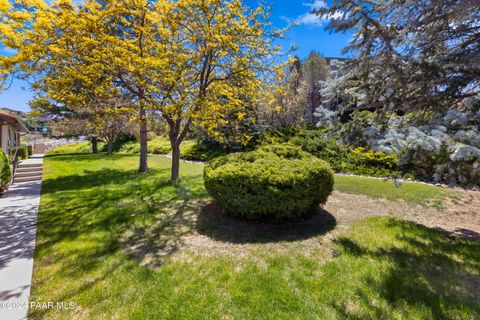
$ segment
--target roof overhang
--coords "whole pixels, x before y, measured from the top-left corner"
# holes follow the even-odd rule
[[[13,115],[2,113],[0,113],[0,125],[11,125],[17,128],[17,130],[21,133],[30,133],[30,132],[26,126],[20,121],[19,121],[17,117]]]

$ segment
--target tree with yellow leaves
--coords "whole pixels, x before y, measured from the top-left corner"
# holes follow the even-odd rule
[[[296,56],[285,63],[278,65],[277,70],[266,93],[264,95],[265,99],[263,101],[261,111],[261,118],[268,126],[277,129],[282,129],[294,127],[304,123],[305,117],[305,106],[307,102],[307,94],[305,82],[302,78],[301,71],[300,61]]]
[[[139,172],[147,172],[147,113],[159,113],[166,121],[172,148],[172,164],[171,181],[179,179],[180,144],[194,124],[214,136],[220,136],[218,128],[244,119],[246,110],[259,97],[261,81],[259,77],[267,67],[266,61],[275,53],[272,43],[272,36],[278,35],[269,30],[265,10],[259,8],[251,10],[246,8],[240,0],[186,0],[153,2],[144,0],[104,1],[87,0],[82,5],[74,5],[68,0],[58,0],[51,6],[40,0],[24,0],[15,2],[1,12],[2,43],[18,51],[13,57],[3,57],[0,61],[1,70],[15,71],[22,76],[42,80],[34,82],[34,88],[49,88],[43,91],[53,100],[61,101],[70,106],[84,106],[95,98],[107,96],[113,92],[132,102],[137,114],[141,150]],[[242,142],[248,141],[248,137],[242,137]]]
[[[250,10],[245,7],[240,0],[206,0],[202,1],[188,0],[169,1],[159,16],[167,32],[167,45],[172,56],[172,89],[168,96],[168,104],[161,110],[162,114],[169,126],[169,134],[172,150],[172,165],[171,180],[177,180],[179,176],[180,145],[193,125],[199,126],[209,134],[220,140],[222,131],[218,129],[226,125],[235,126],[243,120],[252,104],[259,100],[261,89],[260,75],[270,68],[270,59],[276,50],[272,44],[273,37],[279,35],[270,30],[265,10],[261,8]],[[247,143],[250,137],[246,136],[239,136],[240,143]]]

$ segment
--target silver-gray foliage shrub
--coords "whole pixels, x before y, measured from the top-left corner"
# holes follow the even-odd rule
[[[341,129],[337,129],[345,143],[354,144],[359,141],[374,150],[397,155],[399,159],[399,164],[405,172],[414,172],[417,177],[427,180],[453,185],[480,186],[480,98],[471,98],[466,100],[462,108],[458,110],[452,109],[445,113],[439,113],[432,116],[426,125],[420,125],[418,120],[408,114],[402,117],[393,115],[389,118],[387,124],[383,125],[370,121],[364,121],[356,124],[352,121]],[[334,122],[330,113],[317,109],[317,115],[322,115],[319,126],[323,126]],[[357,126],[353,131],[354,141],[346,135],[341,134],[347,126],[352,132],[352,124]]]

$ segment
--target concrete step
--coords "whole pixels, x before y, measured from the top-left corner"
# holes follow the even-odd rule
[[[16,172],[17,173],[37,172],[43,172],[43,167],[17,167]]]
[[[31,177],[23,177],[19,178],[15,177],[14,181],[15,185],[17,183],[27,182],[36,181],[40,181],[42,180],[42,176],[35,176]]]
[[[17,172],[19,171],[15,172],[15,178],[33,177],[41,176],[43,175],[42,171],[32,172]]]
[[[17,168],[43,168],[43,164],[39,163],[20,163]]]

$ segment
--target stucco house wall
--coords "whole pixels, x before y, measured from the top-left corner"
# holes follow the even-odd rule
[[[0,113],[0,146],[4,153],[8,154],[10,148],[21,145],[21,133],[28,133],[28,130],[15,116],[7,114]]]

